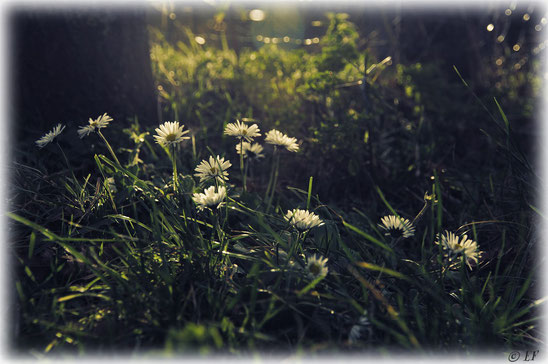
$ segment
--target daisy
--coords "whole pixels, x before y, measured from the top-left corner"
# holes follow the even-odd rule
[[[243,154],[244,158],[256,159],[263,158],[265,154],[262,154],[263,150],[263,148],[260,144],[256,143],[250,144],[252,143],[244,142],[236,145],[236,150],[238,154],[242,154],[242,148],[243,150]]]
[[[459,236],[446,230],[444,234],[438,234],[438,239],[435,243],[442,246],[442,248],[446,251],[446,255],[451,262],[455,256],[461,255],[465,257],[465,260],[468,266],[471,267],[469,260],[473,260],[477,264],[481,253],[478,248],[478,243],[468,238],[466,234]]]
[[[79,136],[81,139],[86,136],[95,131],[101,128],[104,128],[108,126],[109,122],[113,120],[112,118],[105,113],[101,116],[94,120],[90,118],[89,117],[88,125],[79,128],[78,132]]]
[[[292,152],[296,152],[300,149],[296,138],[289,137],[277,130],[273,129],[266,133],[265,138],[265,142],[276,146],[280,146],[285,147],[288,151]]]
[[[328,260],[327,258],[321,258],[321,256],[312,255],[312,256],[307,257],[306,267],[309,277],[314,279],[319,277],[323,277],[327,275],[328,271],[326,264]]]
[[[53,141],[64,129],[66,127],[61,124],[56,125],[51,131],[47,133],[35,142],[39,148],[42,148]]]
[[[213,178],[220,182],[224,180],[228,180],[228,172],[225,171],[231,166],[230,161],[224,161],[224,158],[209,156],[209,162],[204,160],[195,168],[196,174],[195,172],[195,176],[200,177],[200,182]]]
[[[400,237],[407,238],[413,236],[415,231],[415,228],[409,220],[404,218],[393,215],[385,216],[381,219],[381,224],[378,224],[379,227],[385,231],[385,236]]]
[[[216,192],[216,186],[212,186],[204,190],[204,193],[193,193],[193,199],[197,206],[198,210],[202,211],[203,209],[211,207],[220,208],[223,202],[226,197],[226,188],[223,186],[219,187],[218,192]]]
[[[189,130],[183,131],[184,125],[179,126],[179,122],[166,122],[154,130],[158,133],[154,137],[157,143],[163,146],[175,145],[181,142],[186,139],[190,139],[190,137],[184,137],[185,134],[189,133]]]
[[[367,336],[370,336],[372,332],[370,320],[369,322],[367,315],[367,310],[358,320],[358,322],[352,326],[349,335],[349,339],[348,339],[350,343],[354,344],[367,333]]]
[[[292,210],[288,210],[284,217],[286,221],[287,221],[297,229],[301,231],[305,231],[324,224],[322,220],[315,214],[311,212],[305,210],[297,209]]]
[[[236,123],[230,123],[226,125],[225,129],[224,134],[237,137],[238,139],[242,140],[242,139],[248,142],[252,142],[254,137],[257,137],[261,135],[259,132],[260,131],[256,123],[250,126],[237,120]]]

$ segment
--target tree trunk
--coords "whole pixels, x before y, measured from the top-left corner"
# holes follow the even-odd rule
[[[113,118],[112,128],[127,127],[129,118],[137,117],[142,125],[158,123],[156,112],[156,101],[149,54],[149,43],[146,25],[146,13],[144,9],[132,10],[95,9],[63,10],[33,10],[17,9],[11,14],[12,54],[11,60],[13,100],[12,119],[17,140],[39,137],[58,123],[68,124],[66,133],[76,133],[76,128],[87,123],[89,117],[95,118],[106,112]],[[69,141],[78,138],[65,138]]]

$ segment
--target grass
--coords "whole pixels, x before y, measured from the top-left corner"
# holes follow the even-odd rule
[[[545,300],[532,289],[538,283],[534,221],[539,211],[533,201],[535,176],[502,103],[485,101],[473,94],[480,104],[462,106],[464,114],[484,113],[480,124],[486,143],[481,156],[471,157],[468,150],[453,149],[452,157],[446,150],[464,136],[447,127],[445,133],[436,128],[434,111],[429,109],[431,96],[413,82],[412,73],[400,67],[383,81],[381,75],[387,62],[374,62],[366,68],[367,57],[358,55],[354,26],[335,14],[318,53],[287,51],[275,47],[237,55],[229,49],[214,50],[181,44],[178,51],[164,43],[155,43],[152,54],[160,84],[173,68],[172,88],[162,87],[166,111],[183,120],[191,120],[192,139],[169,149],[152,142],[153,128],[143,130],[137,121],[122,134],[109,127],[87,136],[102,146],[85,171],[61,166],[65,157],[51,144],[43,150],[60,163],[15,166],[13,188],[19,198],[7,216],[12,220],[14,256],[17,260],[13,280],[18,317],[15,341],[17,350],[38,357],[58,353],[77,354],[123,352],[136,356],[143,352],[165,355],[185,354],[314,353],[384,352],[395,349],[421,354],[438,351],[468,353],[487,348],[497,351],[536,348],[540,343],[538,306]],[[260,125],[262,136],[273,127],[298,137],[301,145],[297,154],[265,144],[264,159],[251,163],[235,153],[237,139],[222,135],[226,123],[237,118]],[[483,252],[477,262],[435,243],[446,230],[472,238]],[[233,161],[228,181],[201,181],[194,175],[196,166],[211,155]],[[379,225],[383,215],[394,215],[412,222],[416,232],[409,238],[387,235]],[[324,225],[298,230],[284,216],[292,209],[305,209],[320,217]],[[197,209],[196,194],[218,184],[228,190],[221,204]],[[361,79],[368,69],[378,72],[363,91],[340,86],[350,76]],[[274,62],[284,71],[266,84],[257,81],[261,72],[268,73]],[[312,256],[327,258],[327,274],[318,274],[311,261]],[[465,81],[455,94],[464,98],[473,89]],[[176,93],[187,89],[176,82],[195,85],[193,96]],[[346,35],[352,41],[337,50],[337,37]],[[388,96],[401,98],[401,109],[387,104]],[[315,71],[299,79],[295,74],[307,68]],[[450,106],[458,109],[459,99]]]

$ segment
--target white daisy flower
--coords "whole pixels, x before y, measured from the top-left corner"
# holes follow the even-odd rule
[[[230,123],[226,125],[225,129],[224,134],[237,137],[239,139],[243,139],[248,142],[252,142],[254,137],[257,137],[261,135],[259,132],[260,131],[256,123],[250,126],[237,120],[236,123]]]
[[[66,127],[61,124],[56,125],[51,131],[47,133],[35,142],[39,148],[42,148],[53,141],[64,129]]]
[[[204,193],[193,193],[193,199],[197,206],[198,210],[202,211],[203,209],[208,208],[220,208],[224,201],[226,197],[226,188],[223,186],[219,187],[218,191],[216,191],[216,186],[212,186],[204,190]]]
[[[190,137],[184,137],[185,134],[189,133],[189,130],[183,131],[184,125],[179,126],[179,122],[166,122],[155,129],[157,135],[153,136],[158,144],[164,146],[168,146],[177,144],[181,142],[186,139],[190,139]]]
[[[278,146],[282,146],[286,148],[289,152],[296,152],[300,149],[296,138],[289,137],[277,130],[273,129],[266,133],[265,138],[265,142],[271,144]]]
[[[204,160],[195,168],[196,174],[195,172],[195,176],[200,177],[200,182],[202,182],[212,178],[216,178],[220,182],[228,180],[228,172],[225,171],[231,166],[230,161],[224,161],[224,158],[209,156],[209,162]]]
[[[112,118],[105,113],[101,116],[94,120],[90,118],[89,117],[88,125],[79,128],[78,132],[79,136],[81,139],[86,136],[95,131],[101,128],[104,128],[108,126],[109,122],[113,120]]]
[[[352,326],[349,335],[349,339],[348,339],[351,344],[355,344],[363,337],[366,332],[368,338],[372,333],[371,324],[367,316],[367,311],[358,319],[358,322]]]
[[[284,217],[286,221],[287,221],[297,229],[301,231],[305,231],[324,224],[322,220],[315,214],[311,212],[305,210],[297,209],[292,210],[288,210]]]
[[[238,154],[242,154],[242,150],[243,148],[243,152],[244,158],[256,159],[263,158],[265,154],[262,154],[263,150],[263,148],[260,144],[256,143],[250,144],[252,143],[244,142],[236,145],[236,150]]]
[[[314,255],[307,257],[306,268],[308,274],[310,278],[314,279],[321,276],[326,276],[328,272],[327,263],[328,259],[320,256]]]
[[[385,231],[385,236],[400,237],[407,238],[413,236],[415,232],[415,228],[409,220],[404,218],[392,215],[381,217],[381,224],[378,224],[379,227]]]
[[[446,251],[446,255],[450,261],[455,257],[459,255],[463,255],[468,266],[471,267],[469,260],[473,260],[477,264],[481,253],[479,250],[477,242],[474,241],[468,238],[466,234],[458,236],[452,232],[446,231],[444,234],[438,234],[438,237],[435,243],[442,246],[442,248]]]

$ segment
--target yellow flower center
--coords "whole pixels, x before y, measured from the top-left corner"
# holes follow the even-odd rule
[[[176,139],[176,135],[174,134],[168,134],[167,136],[166,134],[165,140],[169,142],[177,140]]]

